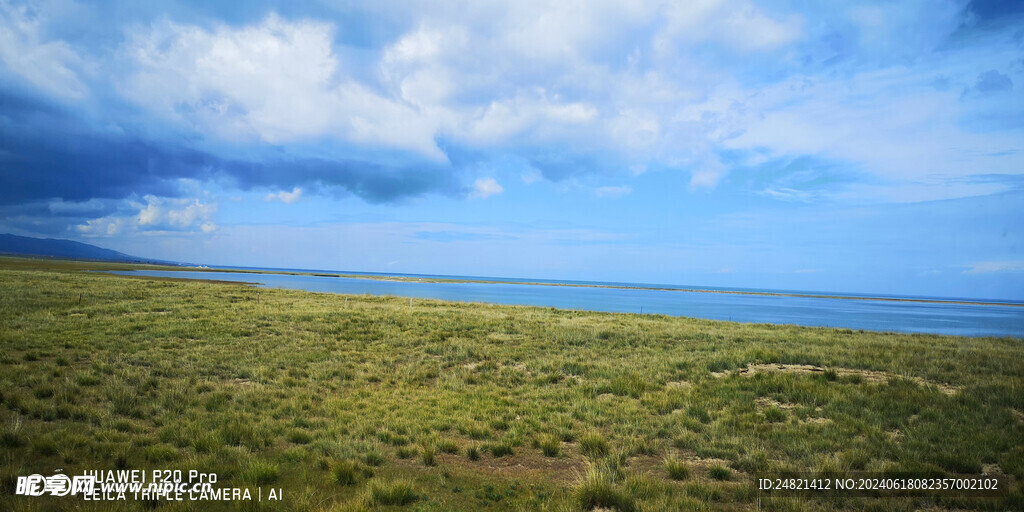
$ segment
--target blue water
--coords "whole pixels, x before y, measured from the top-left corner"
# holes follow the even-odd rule
[[[529,285],[525,284],[400,282],[353,278],[250,273],[177,271],[129,271],[115,274],[249,282],[269,287],[349,294],[387,295],[460,301],[539,306],[597,311],[660,314],[742,322],[837,327],[881,331],[913,332],[971,336],[1003,336],[1024,337],[1024,307],[966,304],[752,295],[664,290]]]

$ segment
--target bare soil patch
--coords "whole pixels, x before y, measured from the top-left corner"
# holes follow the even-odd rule
[[[755,403],[758,409],[759,410],[771,407],[777,407],[781,409],[786,410],[796,407],[796,405],[788,402],[784,403],[773,399],[768,397],[760,397],[755,399]]]
[[[495,457],[483,453],[480,459],[473,461],[459,455],[449,454],[437,454],[440,465],[499,477],[505,479],[527,479],[565,484],[573,482],[587,469],[585,461],[568,457],[546,457],[535,451],[521,448],[516,450],[515,454],[503,457]]]
[[[628,460],[627,468],[633,473],[649,473],[664,478],[668,478],[664,468],[664,457],[659,455],[636,455]],[[698,474],[704,474],[709,467],[717,465],[727,467],[729,466],[729,461],[723,459],[698,457],[693,451],[684,451],[677,454],[677,458],[685,463]],[[737,470],[730,468],[731,471],[740,472]]]
[[[1011,412],[1019,421],[1024,422],[1024,412],[1014,409],[1010,409]]]
[[[877,383],[884,383],[894,378],[906,378],[924,386],[934,386],[946,395],[953,395],[959,391],[958,387],[929,381],[919,377],[901,376],[886,372],[880,371],[833,367],[825,368],[811,365],[770,363],[766,364],[749,365],[737,372],[742,376],[751,376],[758,373],[781,372],[796,374],[823,374],[828,370],[834,371],[839,378],[857,376],[866,382]],[[714,377],[726,377],[730,372],[711,372]]]

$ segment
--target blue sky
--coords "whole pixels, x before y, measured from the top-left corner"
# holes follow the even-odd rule
[[[640,282],[808,290],[1024,299],[1024,9],[1020,3],[983,1],[828,2],[717,0],[686,2],[479,2],[475,1],[282,3],[94,2],[0,2],[0,232],[74,239],[146,257],[212,264]]]

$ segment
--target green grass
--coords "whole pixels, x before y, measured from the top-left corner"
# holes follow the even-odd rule
[[[495,443],[489,443],[484,445],[484,449],[489,452],[495,457],[504,457],[512,455],[515,453],[514,448],[510,442],[506,441]]]
[[[286,491],[280,510],[331,510],[405,506],[425,510],[558,510],[594,507],[646,510],[755,509],[754,477],[767,471],[915,471],[979,473],[992,465],[1024,482],[1024,342],[1009,338],[964,338],[732,323],[682,318],[458,303],[371,296],[348,296],[265,289],[233,284],[132,278],[81,272],[89,268],[129,268],[119,265],[0,258],[0,483],[22,475],[102,469],[194,468],[217,473],[222,486],[274,486]],[[1008,497],[995,500],[822,501],[806,505],[811,509],[1011,509],[1020,503],[1020,483]],[[9,496],[0,488],[0,500],[11,509],[69,509],[80,504],[63,498]],[[740,372],[745,368],[767,363],[818,366],[823,372]],[[136,510],[141,503],[104,503],[103,510]],[[671,467],[677,463],[689,471],[680,482]],[[233,509],[233,504],[207,502],[204,508]],[[591,467],[575,482],[566,475]]]
[[[545,433],[538,436],[535,440],[535,447],[541,450],[544,455],[548,457],[556,457],[560,454],[561,448],[561,439],[554,435]]]
[[[420,456],[422,463],[426,466],[435,466],[437,463],[436,457],[437,449],[435,444],[431,442],[423,442]]]
[[[709,468],[709,476],[716,480],[730,480],[732,477],[732,472],[727,468],[720,465],[715,465]]]
[[[776,406],[772,406],[764,411],[765,420],[769,422],[774,423],[785,421],[786,417],[786,413],[782,410]]]
[[[265,485],[273,483],[279,479],[280,473],[278,464],[257,459],[249,462],[242,471],[240,476],[243,481],[252,483],[258,485]]]
[[[599,432],[593,431],[588,431],[580,437],[579,442],[580,449],[583,454],[592,457],[598,457],[607,454],[608,450],[608,444],[604,437]]]
[[[332,480],[339,485],[346,486],[356,484],[359,473],[360,473],[358,465],[351,461],[336,461],[330,468]]]
[[[602,466],[591,466],[573,491],[580,510],[591,510],[597,508],[603,508],[615,510],[622,512],[633,512],[638,508],[632,495],[617,484],[617,475]]]
[[[690,470],[688,465],[677,457],[673,452],[665,456],[663,464],[667,474],[672,480],[684,480],[690,478]]]
[[[391,505],[402,506],[410,504],[418,500],[419,496],[416,492],[414,486],[409,482],[400,480],[387,482],[371,481],[369,488],[369,501],[374,504],[381,505]]]

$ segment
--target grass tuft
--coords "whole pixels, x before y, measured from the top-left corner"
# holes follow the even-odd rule
[[[454,441],[446,439],[443,439],[436,442],[435,444],[437,448],[440,452],[450,454],[454,454],[458,453],[459,449],[458,444]]]
[[[396,456],[400,459],[409,459],[415,457],[418,451],[416,447],[412,446],[402,446],[397,448],[396,449]]]
[[[787,417],[786,413],[780,408],[776,406],[769,406],[764,412],[765,419],[767,422],[774,423],[784,422]]]
[[[339,485],[346,486],[356,484],[360,471],[357,463],[346,460],[341,461],[337,461],[330,465],[330,471],[332,480]]]
[[[405,480],[396,480],[384,482],[375,480],[370,482],[368,490],[369,501],[373,504],[389,506],[404,506],[412,503],[418,500],[419,496],[411,483]]]
[[[673,452],[665,456],[663,464],[668,475],[671,479],[679,481],[689,478],[690,474],[690,470],[687,464],[679,459],[677,457]]]
[[[556,457],[559,455],[561,447],[561,439],[557,436],[550,434],[542,434],[535,438],[536,447],[539,448],[546,457]]]
[[[509,441],[505,440],[497,443],[489,443],[484,445],[484,449],[489,452],[495,457],[500,457],[509,456],[514,454],[514,449],[512,445]]]
[[[290,442],[297,444],[309,444],[312,440],[312,436],[307,432],[303,430],[294,430],[288,433],[287,440]]]
[[[713,465],[709,470],[709,476],[713,479],[723,481],[730,480],[732,476],[732,472],[727,468],[723,466],[719,465]]]
[[[257,459],[252,459],[244,467],[240,475],[243,480],[258,485],[266,485],[277,481],[280,475],[280,470],[278,464]]]
[[[422,463],[426,466],[434,466],[437,464],[436,459],[436,453],[437,449],[435,444],[428,442],[424,442],[422,445],[422,449],[420,452],[420,456]]]
[[[592,465],[587,471],[574,490],[573,495],[581,510],[591,510],[597,508],[608,508],[624,512],[632,512],[637,510],[635,500],[628,494],[616,485],[616,476],[606,468]]]
[[[599,432],[593,431],[589,431],[580,436],[579,446],[582,453],[589,457],[599,457],[607,454],[609,448],[607,442]]]
[[[363,454],[362,459],[364,464],[374,467],[381,466],[385,461],[384,455],[377,451],[373,450],[367,452]]]

